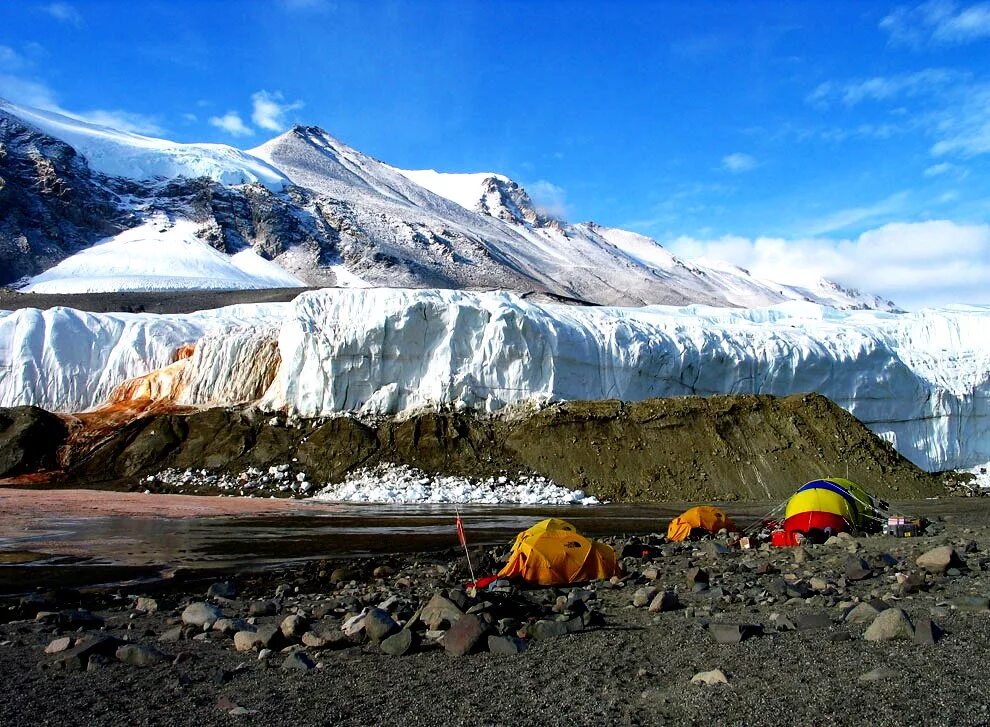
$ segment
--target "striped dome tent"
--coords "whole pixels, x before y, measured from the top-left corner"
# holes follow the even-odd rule
[[[785,531],[792,536],[798,532],[813,539],[823,539],[829,535],[854,530],[867,529],[874,514],[872,498],[857,484],[845,478],[827,478],[810,482],[801,487],[787,502],[783,526]]]

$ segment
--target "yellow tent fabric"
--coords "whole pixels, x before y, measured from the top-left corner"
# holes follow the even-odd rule
[[[852,525],[861,527],[864,523],[864,517],[872,508],[872,499],[858,484],[845,478],[829,478],[810,482],[797,491],[788,501],[785,513],[785,518],[808,512],[820,512],[838,515]]]
[[[613,549],[605,544],[593,541],[579,534],[574,526],[560,519],[551,518],[540,522],[517,536],[508,563],[497,575],[501,578],[518,578],[530,584],[547,586],[568,584],[608,578],[619,574],[618,560]]]
[[[675,542],[685,541],[694,529],[703,529],[715,534],[723,528],[732,531],[738,528],[722,509],[711,506],[698,506],[690,509],[672,519],[668,527],[668,539]]]

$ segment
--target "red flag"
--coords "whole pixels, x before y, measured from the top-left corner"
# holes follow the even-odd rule
[[[463,524],[459,513],[458,511],[456,518],[456,525],[457,533],[459,540],[463,547],[467,548],[465,533],[464,534]]]

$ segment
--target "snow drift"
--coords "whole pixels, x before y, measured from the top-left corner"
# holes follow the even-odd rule
[[[816,391],[844,407],[915,463],[929,470],[965,467],[990,461],[987,400],[990,393],[990,348],[982,344],[990,316],[990,307],[958,307],[905,314],[836,310],[812,304],[791,303],[760,309],[725,309],[702,307],[590,308],[532,304],[510,294],[432,290],[342,289],[303,293],[291,304],[240,306],[187,316],[97,315],[62,309],[0,313],[0,405],[35,404],[53,410],[77,410],[100,405],[119,382],[173,362],[177,346],[203,340],[191,362],[196,368],[195,402],[232,403],[266,378],[274,357],[225,391],[223,382],[257,358],[277,329],[277,373],[259,405],[306,417],[345,412],[392,414],[423,407],[450,405],[492,411],[530,400],[619,399],[747,393],[780,395]],[[253,326],[266,330],[229,336],[223,331]]]

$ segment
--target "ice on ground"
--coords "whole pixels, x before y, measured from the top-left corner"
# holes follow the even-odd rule
[[[303,287],[303,283],[273,262],[266,260],[249,248],[229,256],[213,248],[196,236],[197,224],[185,219],[171,221],[162,216],[157,216],[73,255],[33,278],[22,288],[22,292],[67,294],[105,292],[170,290],[222,290]]]
[[[402,465],[382,465],[372,469],[365,469],[350,473],[343,483],[328,486],[313,496],[312,500],[381,503],[396,503],[562,505],[598,505],[599,501],[579,490],[571,490],[541,476],[519,475],[511,478],[507,476],[477,480],[459,477],[429,475],[417,469]]]
[[[91,169],[106,175],[142,180],[207,177],[224,184],[234,185],[258,182],[273,190],[281,190],[288,182],[287,178],[273,166],[241,150],[226,145],[213,143],[185,144],[112,129],[53,112],[16,105],[0,99],[0,108],[13,114],[48,135],[64,141],[85,157]]]

